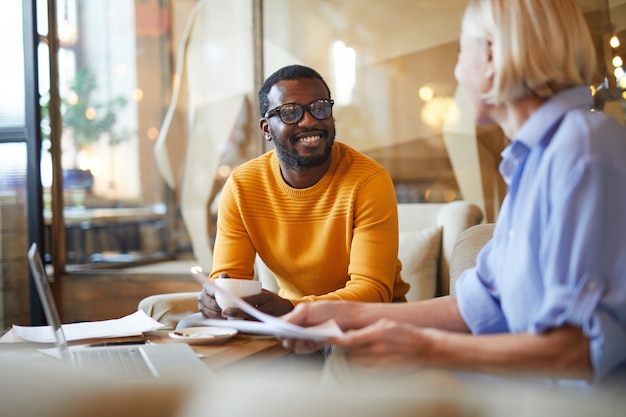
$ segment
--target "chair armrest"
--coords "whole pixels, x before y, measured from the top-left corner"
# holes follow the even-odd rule
[[[476,257],[485,244],[491,239],[495,224],[489,223],[487,224],[481,224],[473,226],[461,232],[454,246],[449,272],[450,276],[450,295],[454,296],[456,281],[463,271],[476,265]]]

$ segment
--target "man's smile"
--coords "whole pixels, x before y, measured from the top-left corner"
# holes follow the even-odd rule
[[[321,140],[321,136],[319,135],[310,135],[312,136],[308,136],[297,139],[297,142],[299,142],[307,144],[311,144],[315,142],[317,142]]]

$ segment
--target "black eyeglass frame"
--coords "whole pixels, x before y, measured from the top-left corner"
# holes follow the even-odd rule
[[[285,103],[267,111],[264,116],[265,118],[269,118],[277,114],[278,114],[282,122],[286,124],[295,124],[299,122],[304,115],[304,110],[306,109],[312,117],[318,120],[325,120],[332,117],[332,109],[334,104],[334,100],[330,99],[316,99],[305,105],[297,103]],[[294,121],[288,122],[284,120],[281,111],[284,106],[295,106],[300,109],[300,114]],[[311,110],[311,106],[320,102],[329,103],[329,107],[330,111],[328,115],[324,117],[317,117]]]

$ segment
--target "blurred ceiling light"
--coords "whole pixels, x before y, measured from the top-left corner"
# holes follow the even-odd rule
[[[620,42],[618,37],[615,35],[614,35],[610,38],[609,43],[612,48],[617,48],[620,46]]]
[[[623,78],[625,73],[623,68],[621,67],[617,67],[619,68],[615,68],[614,72],[615,78],[619,80]]]
[[[344,106],[350,104],[352,100],[352,92],[354,88],[356,76],[356,53],[354,49],[346,46],[344,42],[340,41],[335,41],[332,46],[332,51],[334,63],[335,87],[336,96],[335,101],[338,106]]]
[[[621,57],[619,56],[615,56],[612,60],[612,62],[613,66],[617,68],[617,67],[621,67],[623,65],[623,61]]]
[[[423,85],[419,90],[419,97],[424,101],[430,101],[434,96],[434,89],[429,85]]]

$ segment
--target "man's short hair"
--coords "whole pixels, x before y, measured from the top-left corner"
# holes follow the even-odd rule
[[[324,85],[328,92],[328,98],[331,98],[330,89],[320,74],[312,68],[301,65],[290,65],[279,69],[266,79],[259,91],[259,101],[260,115],[263,116],[269,109],[268,96],[269,92],[274,85],[281,81],[288,80],[294,80],[304,78],[310,78],[319,79]]]

